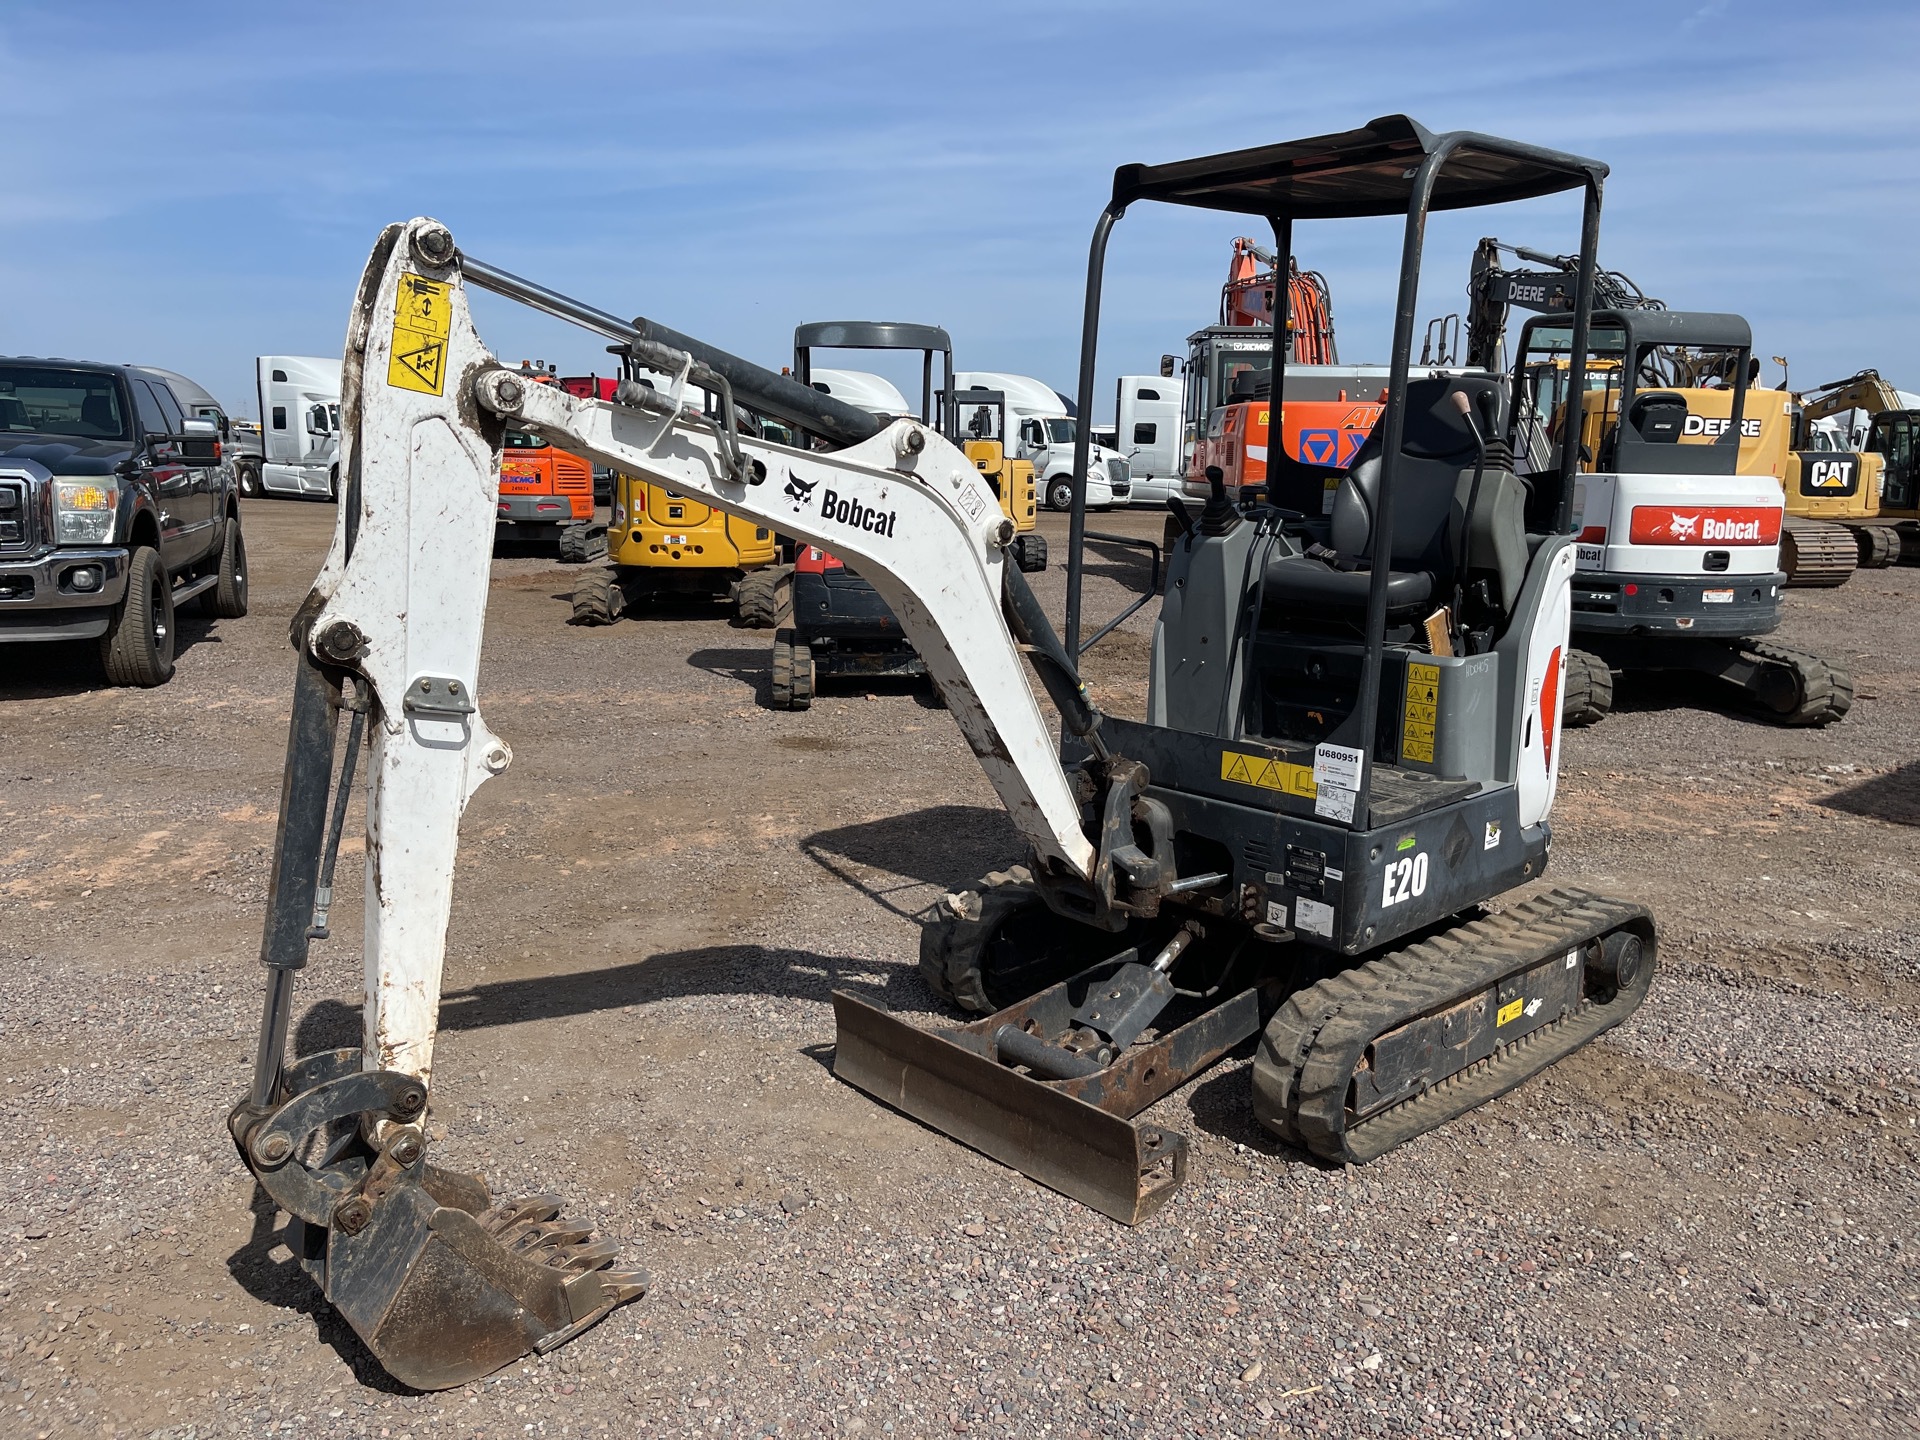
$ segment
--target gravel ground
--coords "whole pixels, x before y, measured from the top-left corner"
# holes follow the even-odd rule
[[[291,1263],[220,1125],[245,1085],[259,998],[258,946],[290,688],[284,627],[325,549],[330,508],[264,500],[247,509],[255,612],[242,622],[186,622],[178,678],[158,692],[96,690],[63,653],[10,651],[0,672],[0,1118],[0,1430],[21,1436],[1038,1435],[1820,1436],[1917,1433],[1920,945],[1913,827],[1920,822],[1920,689],[1910,637],[1920,575],[1899,569],[1793,597],[1784,639],[1847,657],[1862,695],[1849,721],[1825,733],[1782,732],[1704,707],[1697,692],[1623,683],[1620,714],[1567,738],[1551,878],[1647,900],[1662,925],[1662,975],[1640,1016],[1520,1090],[1364,1169],[1329,1169],[1269,1140],[1247,1109],[1245,1060],[1230,1061],[1162,1103],[1155,1116],[1193,1136],[1192,1179],[1166,1211],[1135,1231],[1120,1228],[834,1083],[829,988],[847,984],[929,1020],[943,1013],[915,975],[916,916],[943,891],[1016,857],[1018,842],[949,719],[910,688],[831,695],[806,716],[766,711],[766,640],[697,605],[594,632],[564,626],[572,575],[537,557],[496,558],[483,704],[517,758],[466,815],[432,1130],[440,1163],[482,1171],[498,1191],[559,1190],[655,1276],[655,1290],[557,1353],[448,1394],[414,1395],[389,1381]],[[341,938],[319,948],[298,997],[300,1049],[353,1042],[359,1009],[358,844],[341,859]],[[1122,714],[1140,707],[1148,609],[1089,660],[1097,694]],[[1126,551],[1096,553],[1088,610],[1105,614],[1145,577]],[[1154,534],[1149,513],[1103,523]]]

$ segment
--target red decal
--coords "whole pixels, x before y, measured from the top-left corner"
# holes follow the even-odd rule
[[[1552,769],[1555,724],[1560,714],[1559,694],[1563,661],[1562,648],[1556,647],[1550,658],[1549,668],[1544,678],[1539,701],[1539,714],[1544,751],[1544,762],[1549,773]]]
[[[1779,542],[1783,509],[1764,506],[1635,506],[1631,512],[1630,543],[1642,545],[1773,545]]]

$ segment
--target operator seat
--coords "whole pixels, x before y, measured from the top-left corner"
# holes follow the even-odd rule
[[[1488,468],[1479,498],[1467,494],[1477,453],[1473,433],[1449,396],[1464,391],[1486,431],[1500,399],[1498,383],[1482,376],[1441,377],[1412,381],[1406,390],[1405,419],[1396,482],[1393,547],[1387,593],[1389,625],[1405,624],[1423,617],[1441,595],[1449,598],[1463,558],[1455,555],[1457,532],[1464,528],[1471,543],[1498,511],[1503,532],[1521,526],[1514,492],[1494,477],[1507,474]],[[1383,458],[1384,417],[1368,437],[1338,488],[1332,510],[1329,559],[1297,554],[1274,560],[1265,569],[1262,624],[1275,624],[1288,615],[1337,613],[1342,621],[1364,620],[1374,559],[1373,525]],[[1500,589],[1509,602],[1518,585],[1503,575]],[[1490,507],[1477,525],[1473,513],[1460,517],[1470,502],[1476,511]],[[1524,570],[1524,533],[1518,561]]]

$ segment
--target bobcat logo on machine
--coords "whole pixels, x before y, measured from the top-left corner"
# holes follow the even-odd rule
[[[790,474],[783,491],[795,504],[796,510],[800,506],[810,502],[812,493],[819,483],[818,481],[809,482],[801,480],[797,475]]]
[[[1746,505],[1705,505],[1683,512],[1667,506],[1634,506],[1630,517],[1629,543],[1636,545],[1772,545],[1778,542],[1783,511],[1778,506]]]

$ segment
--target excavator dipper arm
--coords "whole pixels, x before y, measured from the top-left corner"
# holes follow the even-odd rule
[[[469,316],[462,259],[445,227],[421,218],[384,232],[364,273],[350,323],[343,377],[343,493],[334,544],[293,629],[300,664],[263,958],[271,977],[253,1090],[228,1119],[243,1160],[295,1225],[288,1243],[389,1371],[423,1389],[460,1383],[564,1341],[646,1287],[644,1275],[609,1270],[613,1249],[560,1217],[551,1197],[497,1206],[479,1180],[427,1164],[425,1127],[460,815],[479,785],[508,769],[512,753],[481,717],[479,668],[502,443],[509,420],[573,451],[833,552],[855,566],[885,598],[927,664],[983,768],[1043,866],[1085,882],[1097,862],[1049,726],[1029,686],[1015,629],[1055,662],[1048,688],[1082,730],[1092,714],[1067,665],[1005,553],[1014,531],[976,468],[936,432],[905,418],[832,453],[783,447],[739,431],[725,380],[687,354],[644,339],[645,359],[677,375],[670,394],[628,384],[612,404],[522,382],[485,348]],[[321,842],[332,789],[335,845],[361,723],[369,736],[365,885],[366,1010],[362,1048],[285,1062],[292,974],[305,964],[308,939],[325,935],[332,869]],[[340,783],[332,784],[336,715],[358,711]],[[720,384],[726,402],[712,419],[687,403],[691,382]]]

